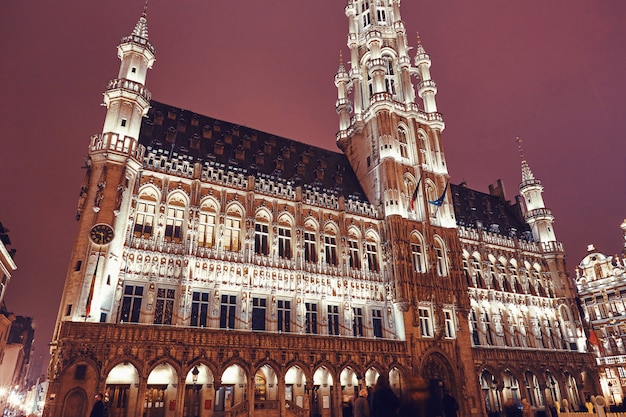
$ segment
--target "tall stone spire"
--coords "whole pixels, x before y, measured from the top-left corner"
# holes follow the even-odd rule
[[[553,227],[554,217],[549,208],[546,208],[542,195],[544,188],[540,180],[536,179],[527,162],[521,145],[522,141],[520,138],[516,138],[521,159],[522,180],[519,187],[520,193],[524,200],[524,204],[523,211],[525,220],[530,226],[535,240],[543,243],[543,247],[545,251],[562,251],[561,245],[557,243],[555,233]]]

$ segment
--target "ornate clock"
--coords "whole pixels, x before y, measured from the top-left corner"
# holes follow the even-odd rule
[[[113,240],[114,236],[114,232],[112,227],[106,224],[102,223],[101,224],[97,224],[92,227],[90,231],[90,238],[92,242],[98,245],[105,245],[109,243]]]

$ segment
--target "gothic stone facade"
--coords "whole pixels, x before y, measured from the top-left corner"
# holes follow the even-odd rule
[[[337,138],[340,154],[156,102],[144,84],[156,52],[148,40],[146,12],[118,48],[121,65],[118,77],[110,82],[104,95],[107,111],[102,133],[91,137],[87,168],[77,212],[79,223],[54,335],[46,416],[84,416],[96,391],[106,395],[110,416],[221,416],[225,415],[340,416],[342,404],[363,387],[372,387],[380,375],[388,375],[392,388],[402,397],[413,374],[429,380],[437,396],[446,388],[458,399],[461,415],[478,416],[499,411],[506,398],[529,397],[538,410],[549,400],[567,400],[578,405],[585,390],[593,392],[592,367],[571,286],[566,277],[563,253],[551,227],[552,218],[541,197],[542,189],[523,159],[522,203],[508,204],[500,187],[488,195],[450,184],[442,143],[443,119],[434,102],[437,88],[430,75],[431,60],[420,43],[412,63],[397,0],[349,0],[346,9],[351,68],[347,71],[341,61],[335,79],[340,129]]]

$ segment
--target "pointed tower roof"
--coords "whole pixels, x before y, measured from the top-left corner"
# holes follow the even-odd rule
[[[149,40],[148,36],[147,15],[147,11],[148,1],[146,1],[143,12],[132,33],[132,35],[138,36],[144,39]]]
[[[341,51],[339,51],[339,65],[338,70],[336,76],[342,78],[348,78],[348,74],[345,68],[343,60],[343,56]]]

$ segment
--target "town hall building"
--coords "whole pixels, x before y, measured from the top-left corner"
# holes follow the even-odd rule
[[[577,409],[587,394],[596,392],[597,376],[577,305],[575,288],[566,271],[564,251],[553,227],[553,216],[542,197],[543,188],[522,154],[520,196],[507,201],[501,181],[484,193],[451,182],[443,148],[444,120],[436,105],[437,86],[430,75],[431,59],[420,42],[411,57],[398,0],[347,0],[349,68],[340,60],[334,79],[337,89],[338,151],[330,151],[153,100],[145,79],[155,60],[155,49],[149,41],[146,10],[118,47],[120,70],[104,91],[106,114],[102,131],[89,139],[87,168],[77,207],[78,228],[53,336],[45,417],[86,416],[96,393],[104,393],[109,417],[235,417],[239,416],[340,417],[343,405],[362,388],[372,388],[383,374],[399,398],[405,396],[415,378],[426,380],[436,398],[448,390],[459,402],[459,415],[476,417],[501,412],[505,400],[527,398],[538,411],[554,400]]]

